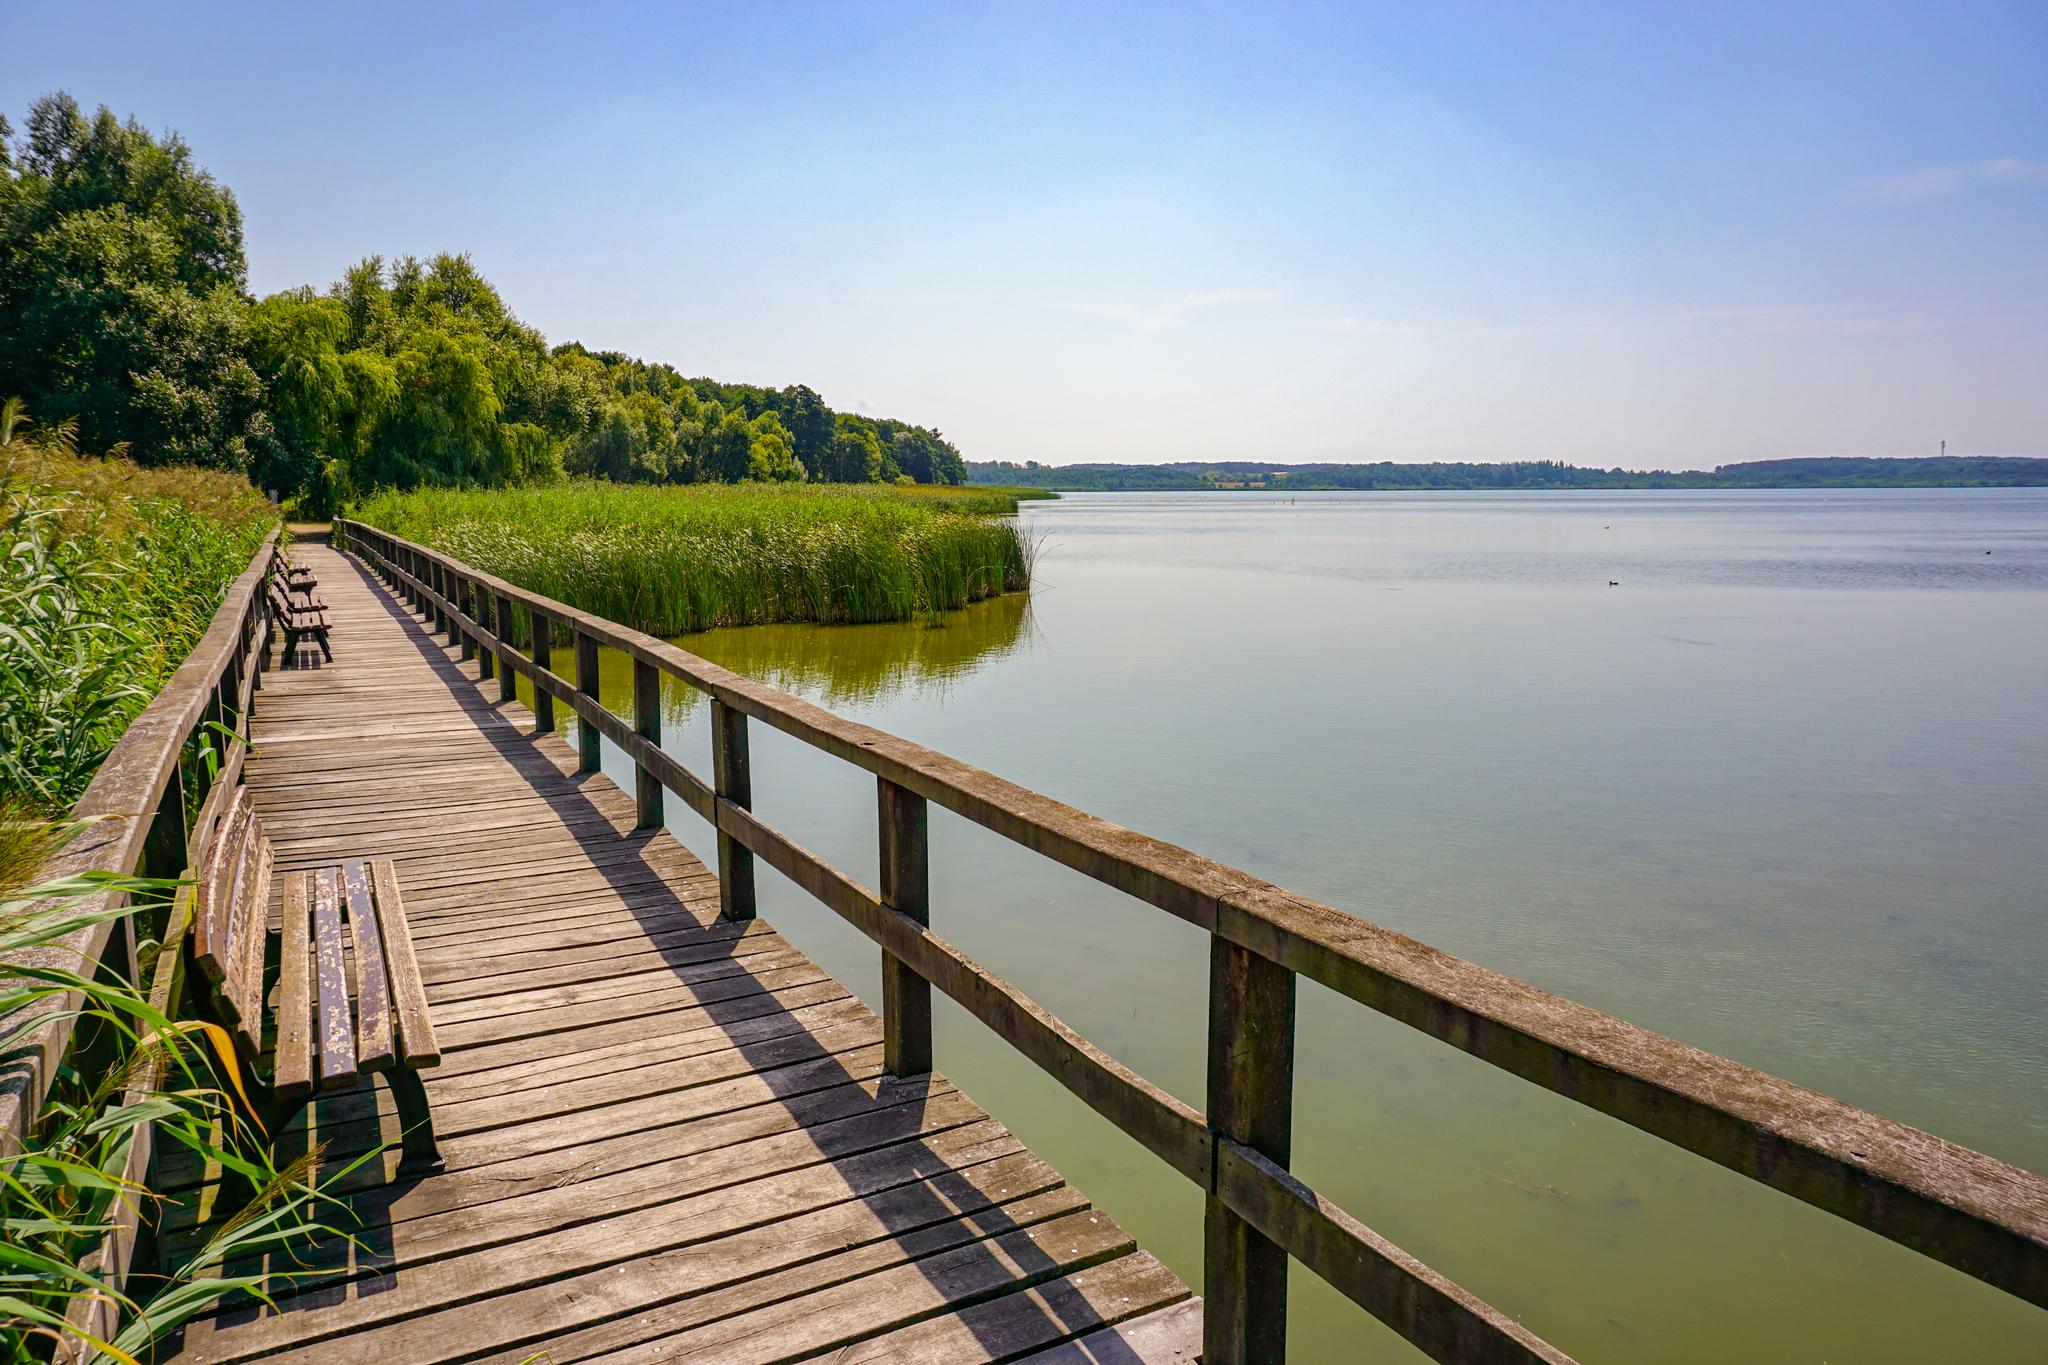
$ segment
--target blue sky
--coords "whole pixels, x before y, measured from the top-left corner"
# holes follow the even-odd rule
[[[469,250],[522,317],[546,332],[736,381],[812,384],[833,405],[939,425],[974,459],[1536,459],[1677,467],[1801,453],[2048,453],[2048,7],[2041,4],[1202,6],[405,7],[25,5],[0,0],[0,106],[16,121],[34,96],[57,88],[183,134],[244,207],[252,290],[331,281],[361,255]]]

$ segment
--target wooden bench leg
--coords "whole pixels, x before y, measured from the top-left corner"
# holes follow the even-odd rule
[[[399,1066],[384,1073],[392,1091],[403,1133],[403,1155],[399,1169],[402,1174],[423,1174],[441,1169],[443,1165],[432,1126],[432,1119],[423,1084],[417,1072],[407,1066]]]

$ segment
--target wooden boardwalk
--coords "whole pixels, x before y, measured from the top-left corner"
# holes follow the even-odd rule
[[[764,923],[720,923],[716,878],[669,834],[634,835],[634,801],[601,776],[577,776],[575,752],[555,736],[534,736],[526,707],[505,702],[354,562],[320,545],[300,546],[334,620],[335,663],[269,672],[255,704],[249,782],[283,872],[373,855],[395,859],[446,1060],[425,1076],[448,1168],[416,1182],[397,1179],[395,1151],[348,1182],[356,1243],[320,1248],[312,1262],[329,1273],[266,1308],[251,1302],[186,1328],[179,1361],[690,1361],[1194,1361],[1201,1338],[1200,1306],[1183,1283],[943,1076],[885,1077],[878,1018]],[[382,1085],[322,1099],[286,1148],[318,1136],[331,1169],[396,1130]]]

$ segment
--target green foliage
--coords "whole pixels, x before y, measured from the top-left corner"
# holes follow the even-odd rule
[[[188,463],[241,471],[309,516],[331,515],[359,493],[384,488],[499,486],[558,480],[564,472],[632,483],[783,481],[960,483],[966,475],[958,451],[936,431],[833,411],[805,385],[778,390],[685,378],[672,368],[568,344],[550,350],[540,333],[520,321],[467,255],[362,259],[323,295],[307,286],[248,302],[238,206],[173,134],[159,139],[103,109],[89,121],[68,95],[37,101],[18,140],[0,119],[0,393],[21,392],[38,412],[73,416],[93,449],[126,440],[142,464]]]
[[[238,1292],[263,1295],[267,1277],[223,1274],[219,1267],[335,1232],[310,1218],[328,1195],[315,1182],[319,1152],[282,1170],[274,1166],[234,1074],[233,1044],[217,1025],[172,1020],[136,985],[111,972],[84,973],[46,964],[66,937],[93,924],[156,911],[173,884],[101,873],[29,885],[13,877],[0,882],[0,1049],[11,1053],[47,1014],[23,1020],[23,1011],[72,996],[75,1042],[20,1149],[0,1161],[0,1256],[8,1266],[0,1290],[0,1360],[42,1361],[75,1302],[94,1298],[117,1305],[122,1326],[112,1341],[92,1338],[86,1360],[131,1362],[151,1358],[156,1344],[187,1320]],[[192,1252],[163,1267],[141,1267],[118,1289],[95,1273],[93,1259],[125,1206],[156,1214],[166,1199],[129,1179],[129,1158],[145,1125],[153,1127],[159,1150],[179,1149],[241,1177],[257,1195],[242,1209],[214,1210]],[[11,818],[15,808],[0,801],[10,844],[27,828],[47,852],[64,834]],[[112,909],[79,907],[80,899],[108,890],[126,892],[130,903]],[[144,959],[154,961],[156,944],[144,944]]]
[[[632,488],[584,480],[558,489],[481,492],[442,490],[379,494],[359,505],[355,515],[394,534],[438,548],[476,567],[585,610],[658,634],[673,635],[714,626],[792,621],[843,622],[905,620],[1029,585],[1029,557],[1015,523],[998,518],[1015,510],[1015,498],[995,490],[753,482],[739,487]]]
[[[94,449],[124,441],[144,464],[186,463],[246,470],[254,448],[268,438],[261,382],[247,358],[240,212],[231,194],[195,165],[188,147],[174,135],[156,139],[133,120],[123,124],[104,108],[88,120],[70,95],[45,96],[31,107],[24,134],[0,158],[0,393],[22,394],[34,410],[77,417],[80,437]]]
[[[0,417],[0,660],[0,798],[17,798],[53,815],[70,807],[127,724],[197,642],[228,585],[243,571],[275,516],[267,501],[237,476],[192,469],[145,470],[120,459],[97,460],[73,454],[70,425],[35,435],[17,400],[8,400]]]

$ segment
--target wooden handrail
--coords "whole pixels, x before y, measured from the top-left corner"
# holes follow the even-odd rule
[[[279,530],[273,526],[243,572],[229,588],[203,636],[178,669],[124,731],[73,810],[73,817],[90,822],[52,861],[46,872],[51,879],[95,871],[175,877],[185,869],[188,844],[201,830],[210,806],[203,805],[196,821],[187,817],[181,767],[189,743],[207,722],[245,714],[268,639],[263,582],[276,552]],[[30,1006],[30,1014],[48,1017],[0,1061],[0,1155],[12,1155],[38,1113],[55,1066],[70,1043],[77,1000],[67,997]],[[107,920],[24,956],[25,962],[89,975],[105,955],[117,924]],[[219,788],[231,786],[243,762],[237,742],[223,754]],[[122,904],[123,893],[108,891],[83,899],[76,908],[86,912]],[[29,1020],[10,1017],[5,1024],[11,1031]]]
[[[225,595],[203,635],[179,668],[123,732],[72,812],[88,824],[44,869],[50,879],[102,871],[170,878],[182,876],[213,832],[225,797],[239,783],[248,747],[237,727],[248,713],[268,655],[269,615],[264,586],[278,552],[279,528],[273,527]],[[41,1110],[58,1063],[72,1046],[80,999],[72,992],[42,1000],[0,1020],[0,1027],[24,1036],[0,1061],[0,1158],[17,1154]],[[20,956],[23,965],[51,967],[89,978],[97,973],[120,932],[123,974],[140,986],[133,925],[111,918]],[[141,1204],[119,1200],[105,1236],[80,1267],[118,1291],[124,1286],[137,1242]],[[85,1343],[114,1337],[120,1327],[120,1302],[102,1294],[74,1297],[54,1357],[63,1361],[95,1355]],[[180,941],[190,896],[181,890],[165,925],[165,943],[148,986],[151,1005],[174,1016],[181,994]],[[137,1187],[146,1181],[153,1151],[153,1124],[135,1129],[121,1177]],[[188,775],[192,742],[212,724],[231,732],[213,766]],[[76,908],[90,912],[124,905],[127,893],[109,889],[84,898]],[[154,1069],[129,1084],[124,1100],[134,1104],[154,1082]],[[187,775],[205,792],[198,810],[187,813]]]
[[[526,590],[440,553],[357,522],[340,521],[336,532],[452,639],[496,667],[506,696],[515,673],[583,721],[585,770],[596,767],[595,735],[612,739],[634,761],[643,822],[669,791],[711,822],[717,834],[726,915],[752,916],[751,857],[762,857],[880,944],[901,991],[904,970],[950,994],[1084,1100],[1208,1192],[1206,1360],[1272,1359],[1283,1348],[1286,1257],[1298,1258],[1438,1360],[1563,1360],[1562,1356],[1288,1176],[1294,976],[1302,975],[1521,1077],[1948,1264],[2039,1306],[2048,1307],[2048,1179],[1485,969],[1216,861],[1115,825],[915,743],[845,719],[652,637]],[[1208,1117],[1135,1075],[937,937],[922,923],[927,907],[888,903],[753,816],[744,783],[744,722],[751,717],[873,774],[880,784],[885,868],[912,807],[891,792],[936,805],[1207,930],[1213,936]],[[713,699],[715,753],[741,753],[737,771],[724,756],[707,784],[658,747],[658,692],[640,680],[657,672],[677,678]],[[621,651],[635,664],[636,725],[601,706],[592,680],[599,644]],[[515,647],[514,606],[536,638],[559,630],[574,643],[580,681],[572,684]],[[912,1008],[885,1011],[885,1050],[891,1058],[929,1060],[929,1015]],[[494,629],[483,625],[470,603],[494,605]]]

